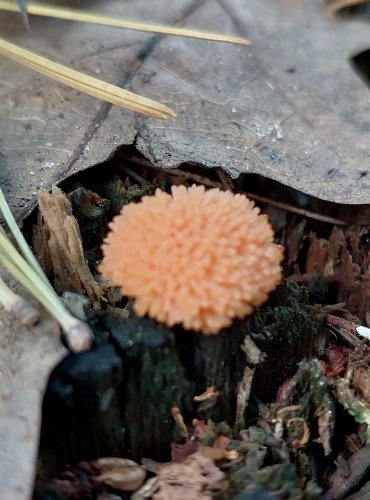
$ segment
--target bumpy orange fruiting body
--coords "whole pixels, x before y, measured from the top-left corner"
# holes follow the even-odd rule
[[[181,323],[185,329],[200,331],[206,334],[214,334],[231,324],[234,318],[241,318],[251,313],[254,306],[260,305],[281,280],[282,271],[280,265],[283,255],[282,247],[273,243],[273,232],[266,216],[259,214],[259,210],[246,196],[216,189],[205,190],[203,186],[173,186],[171,195],[158,189],[154,196],[144,196],[140,202],[127,204],[110,225],[111,230],[102,246],[104,257],[99,271],[121,287],[122,294],[135,299],[135,311],[140,316],[147,315],[170,326]]]

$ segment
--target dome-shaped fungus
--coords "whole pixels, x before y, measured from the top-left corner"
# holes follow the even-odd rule
[[[99,269],[101,273],[121,287],[122,294],[135,299],[134,307],[138,316],[147,315],[170,326],[181,323],[185,329],[200,331],[206,334],[215,334],[232,323],[233,318],[241,318],[251,313],[254,306],[260,305],[281,280],[282,273],[280,263],[283,257],[283,248],[273,242],[273,232],[266,216],[259,214],[259,210],[246,196],[216,189],[205,190],[203,186],[173,186],[172,195],[157,189],[154,196],[144,196],[140,202],[127,204],[109,226],[111,230],[102,246],[104,257]]]

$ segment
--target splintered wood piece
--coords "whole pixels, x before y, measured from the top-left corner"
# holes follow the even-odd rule
[[[43,223],[43,218],[39,210],[37,213],[37,223],[33,227],[32,241],[34,252],[44,272],[49,279],[52,274],[53,266],[48,246],[49,232],[47,226]]]
[[[98,284],[94,279],[84,258],[80,232],[78,224],[72,213],[72,208],[66,196],[58,187],[54,186],[50,195],[44,190],[40,190],[38,196],[40,210],[42,218],[42,224],[38,223],[34,232],[35,247],[42,252],[40,260],[45,262],[45,247],[39,242],[47,235],[47,247],[50,254],[55,280],[54,286],[58,292],[70,291],[87,295],[94,304],[102,298],[103,293]]]

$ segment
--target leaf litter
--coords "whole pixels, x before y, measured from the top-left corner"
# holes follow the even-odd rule
[[[286,214],[286,225],[276,234],[286,245],[291,259],[287,261],[289,288],[282,284],[280,292],[292,299],[294,292],[293,281],[307,286],[296,304],[302,309],[300,320],[285,306],[272,303],[259,311],[249,328],[251,334],[244,337],[243,350],[247,361],[239,380],[230,393],[236,392],[235,420],[223,425],[213,424],[211,416],[220,405],[219,389],[210,386],[202,396],[193,398],[199,405],[197,412],[201,419],[193,419],[193,427],[189,427],[187,433],[181,432],[176,454],[184,446],[183,460],[200,452],[219,471],[220,485],[207,483],[213,476],[202,475],[198,482],[195,471],[190,472],[196,493],[209,497],[236,494],[241,491],[269,491],[279,498],[317,498],[325,483],[332,498],[339,498],[337,490],[350,492],[361,484],[366,470],[343,477],[334,471],[325,479],[311,468],[310,461],[321,462],[321,455],[332,460],[329,470],[333,470],[338,450],[333,450],[336,426],[340,425],[335,415],[339,405],[362,427],[370,422],[367,398],[368,349],[363,342],[355,350],[342,333],[355,336],[355,328],[349,328],[347,323],[359,325],[366,321],[367,295],[356,294],[358,279],[364,280],[367,272],[367,227],[344,229],[335,227],[324,237],[319,238],[312,228],[321,222],[296,221],[298,216]],[[119,170],[104,183],[99,182],[94,191],[83,187],[85,182],[77,182],[68,196],[81,226],[92,271],[99,257],[101,226],[106,227],[109,217],[110,195],[114,209],[153,191],[158,185],[165,189],[173,183],[173,174],[143,167],[140,172],[137,168],[135,177],[141,176],[142,184],[138,184],[126,174],[121,175]],[[287,342],[295,342],[300,331],[294,323],[308,321],[307,314],[315,318],[308,328],[322,328],[322,316],[343,341],[321,350],[320,360],[302,361],[297,372],[290,374],[284,365],[284,371],[289,377],[279,389],[276,402],[262,403],[252,391],[257,389],[256,366],[266,362],[266,357],[258,346],[260,334],[275,335],[288,328]],[[59,216],[49,219],[58,205],[64,217],[74,219],[72,235],[81,243],[81,236],[76,228],[71,205],[58,189],[46,197],[48,204],[41,200],[47,193],[40,192],[40,207],[44,215],[34,227],[35,248],[45,257],[45,250],[40,243],[41,239],[48,244],[48,255],[52,262],[57,256],[65,275],[62,281],[52,265],[45,266],[51,276],[59,280],[59,289],[88,294],[89,284],[83,292],[80,282],[76,281],[76,268],[60,263],[74,258],[63,253],[48,235],[54,231],[62,238],[69,234],[69,224],[61,224]],[[160,463],[156,469],[157,481],[151,483],[150,491],[154,498],[170,498],[174,491],[185,495],[189,486],[187,462],[181,470],[182,461],[177,458],[178,468],[162,470]],[[55,490],[69,498],[77,498],[81,493],[81,472],[77,469],[73,478],[65,472],[56,480],[39,480],[39,487]],[[366,435],[360,430],[356,451],[346,441],[356,437],[356,426],[353,431],[338,446],[350,469],[356,463],[350,456],[366,447]],[[108,475],[101,484],[92,476],[87,494],[92,494],[99,485],[114,491],[127,490],[125,474],[120,471],[121,484]],[[188,171],[176,170],[176,182],[189,184],[203,177]],[[180,418],[182,405],[178,405],[175,420],[183,429],[189,419]],[[119,295],[112,293],[107,300],[116,308],[122,300]],[[319,296],[322,306],[310,305],[304,295],[313,297],[314,304]],[[300,359],[309,358],[309,346],[304,342],[305,351]],[[338,314],[343,316],[343,323],[334,321],[336,309]],[[246,427],[246,417],[249,413],[254,424]],[[62,248],[77,249],[78,256],[81,246],[74,244]],[[250,407],[251,391],[253,404],[258,408],[257,414]],[[292,235],[292,251],[289,246],[290,240],[286,235]],[[329,341],[330,333],[326,332],[324,343]],[[209,178],[207,184],[220,183]],[[320,346],[315,346],[316,354],[320,353]],[[178,478],[174,485],[172,473]],[[325,308],[330,308],[330,314],[325,314]],[[283,312],[284,324],[279,324]],[[255,452],[257,461],[252,465]],[[82,230],[86,222],[88,231]]]
[[[367,425],[370,421],[368,387],[368,346],[356,336],[356,326],[366,321],[366,298],[358,294],[358,279],[365,281],[368,266],[367,227],[324,228],[325,238],[321,221],[297,218],[296,214],[286,212],[285,223],[277,233],[277,241],[289,243],[289,234],[294,236],[286,271],[287,281],[242,329],[236,348],[240,345],[241,364],[237,371],[238,378],[230,388],[228,397],[235,398],[231,412],[222,408],[227,390],[223,383],[228,367],[225,359],[219,382],[214,370],[212,356],[219,356],[218,347],[202,346],[206,372],[206,390],[201,395],[185,383],[183,395],[171,409],[176,426],[167,437],[159,436],[169,448],[172,440],[172,462],[167,465],[149,465],[145,459],[143,463],[149,475],[156,474],[136,492],[137,498],[171,498],[172,494],[186,495],[191,484],[198,496],[228,498],[241,492],[269,492],[277,498],[317,498],[322,492],[330,498],[340,498],[364,485],[366,474]],[[135,169],[134,176],[130,178],[130,168],[116,168],[123,159],[112,160],[113,172],[103,182],[99,171],[96,181],[72,179],[66,183],[69,201],[58,188],[50,195],[40,191],[40,208],[43,214],[34,226],[33,238],[42,263],[48,255],[50,262],[44,267],[50,278],[59,280],[59,290],[87,294],[92,281],[97,284],[96,268],[102,236],[112,215],[123,204],[139,200],[145,194],[152,193],[159,186],[165,190],[172,186],[174,175],[144,166]],[[84,494],[91,495],[101,488],[119,495],[128,495],[126,471],[109,469],[103,476],[86,470],[86,465],[77,464],[75,470],[60,472],[54,479],[46,478],[40,467],[36,492],[51,490],[72,499]],[[265,384],[266,369],[277,371],[283,352],[271,360],[265,352],[264,337],[271,340],[284,332],[283,348],[289,349],[291,343],[299,352],[300,365],[280,366],[281,387],[275,382],[275,395],[269,402],[260,386]],[[125,353],[126,362],[141,355],[148,356],[146,349],[157,342],[150,331],[150,341],[145,339],[145,326],[138,321],[143,332],[124,340],[120,325],[115,333],[107,320],[100,319],[90,306],[90,321],[110,331]],[[134,322],[130,303],[123,303],[120,294],[113,293],[111,284],[99,282],[99,290],[106,289],[106,299],[110,306],[108,313],[119,319],[117,325]],[[190,168],[176,170],[175,181],[187,185],[204,177]],[[83,240],[90,265],[89,280],[77,281]],[[202,456],[217,476],[194,472],[190,464]],[[137,419],[145,411],[151,412],[145,400],[143,385],[125,397],[144,397]],[[350,432],[339,438],[341,426],[338,411],[349,424]],[[300,335],[307,336],[307,331],[316,336],[317,345],[312,346],[312,337],[303,338],[303,348],[299,347]],[[340,457],[342,468],[350,472],[356,463],[356,472],[343,475],[335,464]],[[158,377],[158,358],[154,359],[150,377]],[[185,395],[192,396],[198,407],[190,411]],[[207,178],[207,185],[220,183],[218,176]],[[145,454],[137,457],[138,462],[151,453],[148,447]],[[57,234],[61,244],[49,244]],[[167,369],[180,361],[174,356]],[[325,320],[337,341],[325,329]],[[171,414],[170,399],[164,413]],[[164,380],[160,390],[165,390],[168,382]],[[45,458],[41,447],[41,464]],[[140,354],[140,342],[145,348]],[[180,371],[180,378],[188,376]],[[64,275],[54,271],[62,269]],[[129,352],[133,346],[137,353]]]
[[[190,335],[177,330],[157,335],[147,321],[135,318],[131,305],[95,274],[100,255],[101,231],[122,205],[135,201],[159,187],[168,190],[173,183],[189,185],[197,181],[211,187],[225,184],[224,176],[210,175],[198,167],[186,166],[173,172],[154,169],[144,162],[134,167],[119,152],[109,165],[110,172],[103,175],[101,168],[87,178],[77,177],[66,181],[64,187],[81,230],[82,239],[93,277],[105,293],[108,309],[96,313],[90,308],[89,316],[94,325],[109,332],[124,362],[136,368],[140,383],[135,382],[135,392],[125,391],[123,418],[131,439],[126,442],[121,452],[147,471],[147,480],[131,497],[137,500],[147,498],[189,498],[189,494],[201,498],[240,498],[260,494],[267,498],[343,498],[365,486],[368,469],[367,440],[370,406],[368,390],[369,346],[357,335],[356,326],[366,324],[368,297],[359,292],[359,280],[366,284],[368,269],[368,226],[335,226],[285,210],[282,224],[280,208],[262,206],[269,214],[278,211],[276,239],[288,248],[285,273],[287,279],[251,319],[233,327],[235,331],[220,333],[214,346],[204,341],[184,340],[179,336]],[[72,499],[102,491],[124,499],[129,493],[127,488],[109,479],[99,485],[84,461],[70,470],[54,469],[48,479],[40,468],[36,492],[52,490]],[[160,343],[169,354],[166,378],[175,365],[180,378],[175,382],[164,381],[159,390],[161,394],[171,393],[165,412],[172,421],[170,432],[159,424],[150,427],[152,411],[145,387],[145,379],[156,380],[165,373],[155,352]],[[166,444],[159,454],[145,444],[127,419],[134,407],[136,418],[143,419],[142,431],[150,441],[158,439]],[[193,367],[194,373],[189,377],[189,352],[204,360]],[[243,192],[242,183],[227,179],[227,187]],[[231,358],[227,347],[231,334],[236,337]],[[33,235],[44,234],[40,218]],[[235,363],[236,376],[229,376],[230,363]],[[288,359],[291,347],[297,354],[293,361]],[[135,325],[128,337],[122,331]],[[214,363],[221,364],[222,370],[215,371]],[[175,384],[178,389],[174,393],[168,384]],[[46,459],[41,446],[41,463]],[[157,380],[150,390],[155,393]],[[59,191],[48,196],[61,196]],[[270,379],[272,388],[266,389]]]
[[[134,317],[131,303],[122,299],[112,285],[95,276],[103,228],[122,205],[160,187],[166,189],[171,185],[197,183],[245,192],[244,178],[234,181],[220,170],[213,173],[191,166],[165,172],[149,168],[147,159],[140,159],[141,165],[124,161],[117,155],[110,165],[116,167],[114,176],[94,184],[86,179],[66,188],[81,230],[66,199],[56,189],[50,197],[44,193],[43,218],[39,217],[34,236],[36,253],[43,258],[45,271],[60,290],[89,295],[97,309],[99,300],[108,303],[102,312],[87,307],[87,315],[96,335],[94,350],[108,340],[128,367],[125,374],[129,387],[121,396],[120,405],[128,436],[123,439],[123,454],[134,456],[138,463],[117,457],[104,457],[99,439],[92,448],[86,440],[83,457],[88,459],[64,470],[58,461],[48,469],[43,445],[40,450],[36,496],[52,491],[67,498],[96,495],[100,498],[124,498],[134,490],[133,498],[189,498],[190,488],[198,498],[246,498],[259,494],[269,498],[343,498],[356,491],[367,491],[369,402],[368,393],[368,345],[357,336],[357,326],[368,322],[368,227],[324,227],[323,222],[345,226],[355,219],[353,211],[344,209],[341,218],[320,214],[320,202],[307,198],[315,209],[305,210],[261,196],[258,187],[249,193],[263,205],[275,227],[277,240],[289,249],[285,273],[287,279],[255,316],[234,328],[235,342],[222,334],[212,345],[203,339],[196,343],[180,340],[181,331],[170,332]],[[111,410],[112,390],[101,396],[100,407]],[[47,393],[59,394],[56,385],[62,381],[53,372]],[[143,436],[131,421],[145,420],[142,430],[153,435]],[[277,139],[284,140],[284,131],[280,124],[275,124]],[[165,421],[162,427],[154,419],[154,411],[161,412]],[[160,390],[151,401],[147,380],[153,381],[152,391]],[[82,271],[82,278],[74,275],[74,258]],[[48,220],[54,200],[60,211]],[[289,345],[293,347],[298,357],[288,361]],[[196,353],[196,362],[190,364],[184,353]],[[153,154],[139,140],[139,145],[154,162]],[[171,444],[170,463],[162,463]],[[278,341],[288,351],[275,353]],[[86,438],[81,427],[77,433],[77,441]],[[260,375],[270,371],[273,382],[269,388],[268,377]],[[26,433],[23,441],[37,442]],[[137,380],[127,374],[137,369]],[[113,422],[111,412],[103,425]],[[343,8],[333,2],[333,12]],[[143,485],[146,470],[151,478]],[[343,7],[352,7],[356,2],[347,2]],[[170,424],[171,407],[175,428]],[[69,444],[76,446],[76,435]],[[157,406],[159,393],[164,398]],[[361,216],[368,221],[366,211]]]
[[[234,177],[247,173],[258,173],[315,196],[342,203],[367,203],[369,183],[366,171],[367,154],[368,90],[349,65],[352,52],[368,43],[367,16],[324,19],[325,2],[307,0],[297,3],[253,0],[245,10],[243,2],[211,2],[193,4],[192,0],[182,0],[161,11],[160,0],[152,0],[151,20],[193,27],[200,24],[211,31],[241,32],[253,41],[253,45],[240,47],[150,35],[88,24],[33,17],[31,34],[19,28],[19,14],[3,11],[0,20],[1,34],[12,42],[93,75],[110,76],[108,81],[173,106],[178,116],[177,121],[159,125],[155,120],[137,118],[133,114],[51,82],[5,59],[1,59],[2,95],[5,105],[0,108],[2,149],[1,164],[3,190],[7,193],[17,192],[18,198],[7,197],[17,219],[24,218],[37,204],[37,188],[43,185],[47,189],[67,176],[102,162],[121,146],[134,145],[154,164],[162,168],[174,168],[188,161],[212,168],[221,167]],[[148,14],[146,0],[137,0],[128,6],[112,0],[97,3],[95,7],[111,17],[139,18]]]

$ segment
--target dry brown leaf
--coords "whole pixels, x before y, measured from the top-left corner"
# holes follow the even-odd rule
[[[181,463],[185,461],[189,456],[193,454],[198,450],[199,444],[196,440],[189,440],[183,444],[175,443],[171,443],[171,461],[174,462]]]
[[[182,500],[195,499],[204,500],[212,498],[214,494],[222,492],[223,488],[222,482],[225,476],[223,472],[218,467],[214,465],[213,460],[205,457],[200,453],[196,452],[181,463],[173,463],[161,467],[158,474],[158,483],[159,488],[152,498],[155,500],[173,500],[171,499]]]
[[[368,24],[352,19],[341,21],[325,18],[321,1],[249,0],[247,7],[244,0],[202,1],[181,0],[171,3],[152,0],[149,12],[147,0],[126,3],[111,0],[95,3],[94,8],[108,14],[169,24],[180,23],[184,26],[244,35],[253,40],[253,46],[245,47],[170,37],[161,37],[113,28],[32,17],[31,34],[23,31],[17,14],[1,13],[0,29],[3,36],[54,59],[121,85],[174,107],[178,115],[176,121],[160,124],[151,119],[141,118],[65,88],[4,59],[0,59],[1,85],[0,129],[2,186],[6,194],[13,193],[12,207],[19,219],[36,204],[35,192],[39,186],[49,187],[67,176],[104,160],[120,145],[133,144],[159,167],[172,167],[188,161],[211,167],[221,166],[234,177],[244,172],[258,173],[322,198],[345,203],[368,203],[370,187],[370,177],[367,173],[368,155],[369,91],[350,66],[347,55],[354,49],[369,44]]]
[[[1,423],[0,432],[1,465],[0,470],[1,497],[5,499],[20,500],[31,498],[37,459],[41,418],[40,410],[44,391],[51,371],[67,352],[60,342],[60,330],[58,324],[42,313],[42,321],[36,326],[30,329],[21,326],[12,320],[2,309],[0,322],[1,332],[0,369],[1,374],[0,381],[0,419]]]

